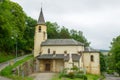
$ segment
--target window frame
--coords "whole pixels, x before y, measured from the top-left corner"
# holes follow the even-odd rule
[[[92,54],[90,57],[91,62],[94,62],[94,56]]]
[[[39,32],[43,31],[41,30],[41,26],[39,26],[38,32]]]

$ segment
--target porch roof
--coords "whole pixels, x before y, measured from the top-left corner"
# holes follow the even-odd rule
[[[77,62],[81,59],[80,58],[81,55],[76,54],[72,54],[72,60],[76,62]]]
[[[63,59],[64,61],[68,61],[69,59],[69,54],[66,55],[66,56],[63,54],[42,54],[36,57],[39,59]]]

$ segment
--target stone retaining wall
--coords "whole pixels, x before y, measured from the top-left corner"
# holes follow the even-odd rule
[[[22,77],[27,76],[33,73],[37,72],[36,65],[36,60],[35,59],[31,59],[26,62],[18,66],[12,70],[12,73],[19,76],[24,76]]]

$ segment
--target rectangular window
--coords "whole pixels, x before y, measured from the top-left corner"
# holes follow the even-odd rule
[[[50,49],[48,49],[48,53],[50,53]]]
[[[91,62],[95,61],[94,60],[94,56],[92,54],[91,56],[90,59],[91,57]]]

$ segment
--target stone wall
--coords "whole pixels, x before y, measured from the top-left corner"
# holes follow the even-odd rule
[[[27,76],[35,72],[37,72],[36,65],[37,67],[36,62],[36,60],[34,59],[30,59],[32,60],[29,60],[26,62],[18,66],[12,70],[12,73],[19,76],[24,76],[22,77]]]
[[[86,68],[87,73],[98,74],[99,76],[100,72],[100,58],[99,53],[93,53],[87,52],[89,53],[84,53],[83,56],[83,67]],[[92,62],[90,56],[93,55],[94,56],[94,60]]]

